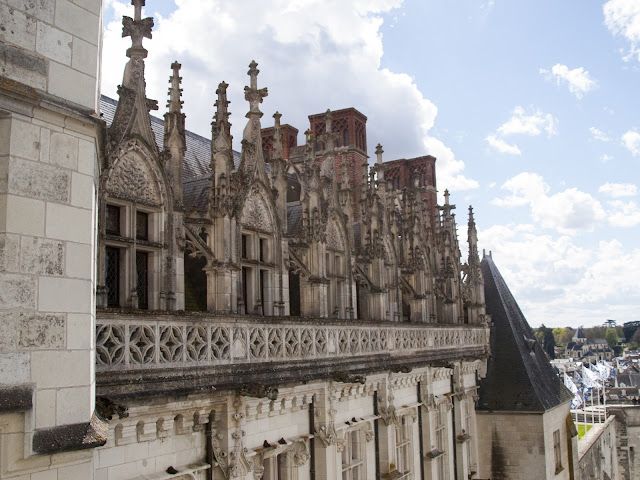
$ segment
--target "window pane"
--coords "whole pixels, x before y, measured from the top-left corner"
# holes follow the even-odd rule
[[[143,212],[136,212],[136,239],[148,240],[148,214]]]
[[[120,235],[120,207],[115,206],[111,205],[106,205],[106,233],[114,235]]]
[[[105,266],[105,283],[107,298],[107,307],[119,307],[119,250],[116,248],[106,247]]]
[[[148,253],[144,252],[136,252],[136,288],[138,299],[138,308],[143,309],[148,309]]]

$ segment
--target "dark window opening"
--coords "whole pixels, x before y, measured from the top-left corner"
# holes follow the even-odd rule
[[[241,258],[245,258],[244,259],[248,258],[247,255],[247,244],[248,240],[246,235],[242,235],[241,238]]]
[[[139,212],[139,210],[136,214],[136,238],[142,240],[148,240],[148,214],[144,212]]]
[[[248,275],[248,270],[246,267],[242,267],[242,298],[244,302],[245,306],[245,309],[248,314],[249,310],[249,307],[247,303],[248,299],[247,297],[248,291],[247,285]]]
[[[120,207],[115,206],[111,205],[106,205],[106,233],[113,235],[120,235]]]
[[[136,290],[138,298],[138,309],[149,309],[148,300],[148,252],[136,252]]]
[[[343,145],[345,146],[349,146],[349,134],[348,130],[345,130],[343,133]]]
[[[261,238],[259,240],[259,259],[262,263],[266,261],[266,240]]]
[[[301,312],[300,291],[300,279],[299,274],[291,272],[289,274],[289,284],[290,306],[290,316],[300,316]]]
[[[120,281],[119,268],[120,261],[119,260],[119,249],[111,247],[106,247],[105,264],[105,283],[107,299],[107,306],[109,307],[116,308],[120,306],[119,293],[119,285]]]

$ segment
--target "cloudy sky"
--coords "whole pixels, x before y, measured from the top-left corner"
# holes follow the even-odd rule
[[[181,61],[187,129],[209,137],[217,84],[224,79],[229,85],[234,138],[240,139],[248,106],[243,97],[248,63],[254,59],[260,64],[259,87],[268,86],[269,94],[263,104],[263,126],[270,126],[273,112],[282,112],[282,121],[305,131],[309,114],[353,106],[368,116],[369,152],[379,141],[385,149],[384,160],[430,154],[436,156],[439,194],[448,188],[457,207],[461,241],[466,239],[467,205],[474,205],[481,249],[489,250],[532,326],[597,325],[609,318],[621,323],[640,319],[640,99],[640,3],[636,0],[537,0],[207,0],[148,0],[144,14],[156,18],[152,41],[147,39],[147,93],[164,107],[171,64],[175,60]],[[133,15],[129,2],[106,0],[102,92],[115,98],[130,40],[121,38],[121,15]]]

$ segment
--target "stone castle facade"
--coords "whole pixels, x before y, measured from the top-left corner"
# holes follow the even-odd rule
[[[4,37],[0,91],[0,168],[0,276],[3,338],[0,342],[0,477],[15,479],[282,479],[447,479],[488,478],[493,471],[490,444],[478,442],[476,403],[490,352],[490,325],[472,208],[468,218],[468,259],[461,261],[454,210],[446,190],[443,205],[437,204],[435,158],[428,156],[384,162],[378,143],[375,164],[368,166],[366,116],[352,108],[310,116],[304,143],[298,146],[298,130],[275,114],[273,126],[263,126],[260,106],[269,92],[259,84],[257,63],[250,63],[245,94],[249,109],[239,151],[233,149],[225,82],[218,84],[210,140],[188,132],[182,107],[179,62],[171,64],[167,109],[162,120],[150,115],[158,103],[146,97],[143,38],[150,38],[154,19],[141,17],[144,0],[133,0],[135,16],[123,18],[123,35],[132,39],[118,100],[99,97],[101,1],[57,0],[15,7],[0,0],[0,23],[12,25],[11,37]],[[571,462],[567,429],[560,429],[564,446],[544,462]],[[569,403],[552,404],[560,426]]]

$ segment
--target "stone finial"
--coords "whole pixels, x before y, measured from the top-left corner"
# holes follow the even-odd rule
[[[218,97],[214,105],[216,108],[215,120],[219,121],[223,120],[227,120],[230,114],[228,111],[228,106],[230,103],[227,99],[226,89],[229,85],[223,81],[217,86],[216,93]]]
[[[245,99],[250,103],[250,109],[246,116],[248,118],[254,116],[261,117],[262,113],[259,109],[259,105],[268,94],[267,88],[258,89],[257,84],[257,78],[259,71],[257,68],[258,64],[254,61],[252,61],[249,66],[248,74],[250,77],[250,86],[245,88]]]
[[[273,149],[272,155],[274,159],[280,159],[284,156],[282,140],[280,120],[282,114],[276,111],[277,112],[273,115],[274,121]]]
[[[444,195],[445,199],[445,205],[449,205],[449,199],[450,195],[448,191],[448,189],[445,189]]]
[[[153,18],[150,17],[142,19],[142,8],[145,4],[145,0],[131,0],[134,7],[134,18],[123,16],[123,24],[122,37],[130,36],[132,39],[132,46],[128,49],[126,53],[128,57],[139,55],[145,58],[147,52],[142,45],[142,38],[152,38],[152,28],[154,24]]]
[[[382,155],[384,152],[380,143],[378,143],[376,147],[375,153],[377,157],[377,164],[382,164]]]
[[[173,73],[169,80],[170,87],[168,92],[169,98],[167,105],[170,113],[180,113],[183,102],[181,99],[182,90],[180,86],[182,79],[179,75],[181,64],[176,61],[174,61],[171,66]]]
[[[332,131],[332,121],[333,115],[330,109],[326,109],[328,110],[325,113],[325,132],[327,133],[331,133]]]

